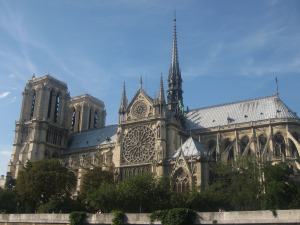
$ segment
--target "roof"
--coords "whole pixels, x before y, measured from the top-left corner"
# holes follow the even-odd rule
[[[117,125],[113,125],[98,129],[92,130],[79,133],[74,133],[72,136],[72,141],[69,147],[69,150],[72,150],[84,148],[101,145],[110,143],[114,143],[116,142],[117,130]],[[109,142],[106,141],[107,136],[109,138]]]
[[[279,118],[294,118],[299,119],[297,115],[287,106],[281,100],[277,94],[270,96],[259,98],[236,102],[219,105],[210,107],[202,108],[191,110],[187,113],[186,118],[186,126],[188,130],[193,130],[197,129],[228,125],[228,124],[243,123],[253,121],[258,121]]]
[[[191,156],[196,156],[200,154],[202,155],[207,153],[207,151],[198,141],[191,137],[190,138],[189,137],[185,143],[181,146],[179,148],[172,156],[172,158],[178,157],[179,156],[181,151],[183,152],[184,156],[188,157]]]

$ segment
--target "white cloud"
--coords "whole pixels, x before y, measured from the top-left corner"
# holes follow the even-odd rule
[[[7,156],[11,155],[11,152],[9,151],[1,151],[0,154],[5,155],[9,155]]]
[[[7,97],[10,93],[11,92],[4,92],[0,94],[0,99],[3,98]]]

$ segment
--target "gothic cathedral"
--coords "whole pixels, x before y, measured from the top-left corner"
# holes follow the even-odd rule
[[[300,149],[300,120],[297,115],[284,104],[277,94],[270,96],[185,111],[183,107],[183,96],[181,72],[179,65],[177,46],[176,19],[174,25],[172,56],[168,79],[168,88],[165,95],[163,80],[161,75],[158,96],[150,97],[143,89],[141,77],[140,87],[129,103],[127,99],[125,83],[124,84],[118,116],[118,125],[105,126],[106,114],[104,102],[87,94],[71,98],[66,84],[48,75],[37,78],[33,76],[27,83],[24,91],[20,119],[16,123],[15,137],[11,159],[8,166],[7,183],[14,180],[27,161],[32,161],[48,158],[58,158],[78,176],[78,191],[80,191],[81,177],[86,171],[98,166],[105,170],[113,171],[116,181],[120,182],[136,174],[153,173],[158,177],[166,175],[171,178],[173,190],[182,192],[188,190],[194,185],[203,188],[209,185],[209,168],[212,163],[219,161],[237,160],[241,156],[252,155],[260,162],[270,161],[274,163],[281,161],[287,162],[295,176],[299,175],[300,163],[299,159]]]

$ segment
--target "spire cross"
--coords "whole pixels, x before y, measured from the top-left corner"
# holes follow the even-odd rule
[[[275,79],[276,83],[277,95],[279,95],[279,91],[278,82],[277,75]]]
[[[140,76],[140,90],[142,90],[142,76]]]

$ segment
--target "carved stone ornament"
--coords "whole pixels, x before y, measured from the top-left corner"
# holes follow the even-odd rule
[[[142,163],[149,162],[152,160],[155,148],[155,135],[154,131],[150,128],[146,126],[140,126],[132,129],[126,134],[124,138],[123,157],[124,161],[131,163]]]
[[[138,101],[133,105],[132,110],[132,112],[133,116],[137,118],[141,118],[145,117],[147,110],[147,106],[145,102],[143,101]]]

